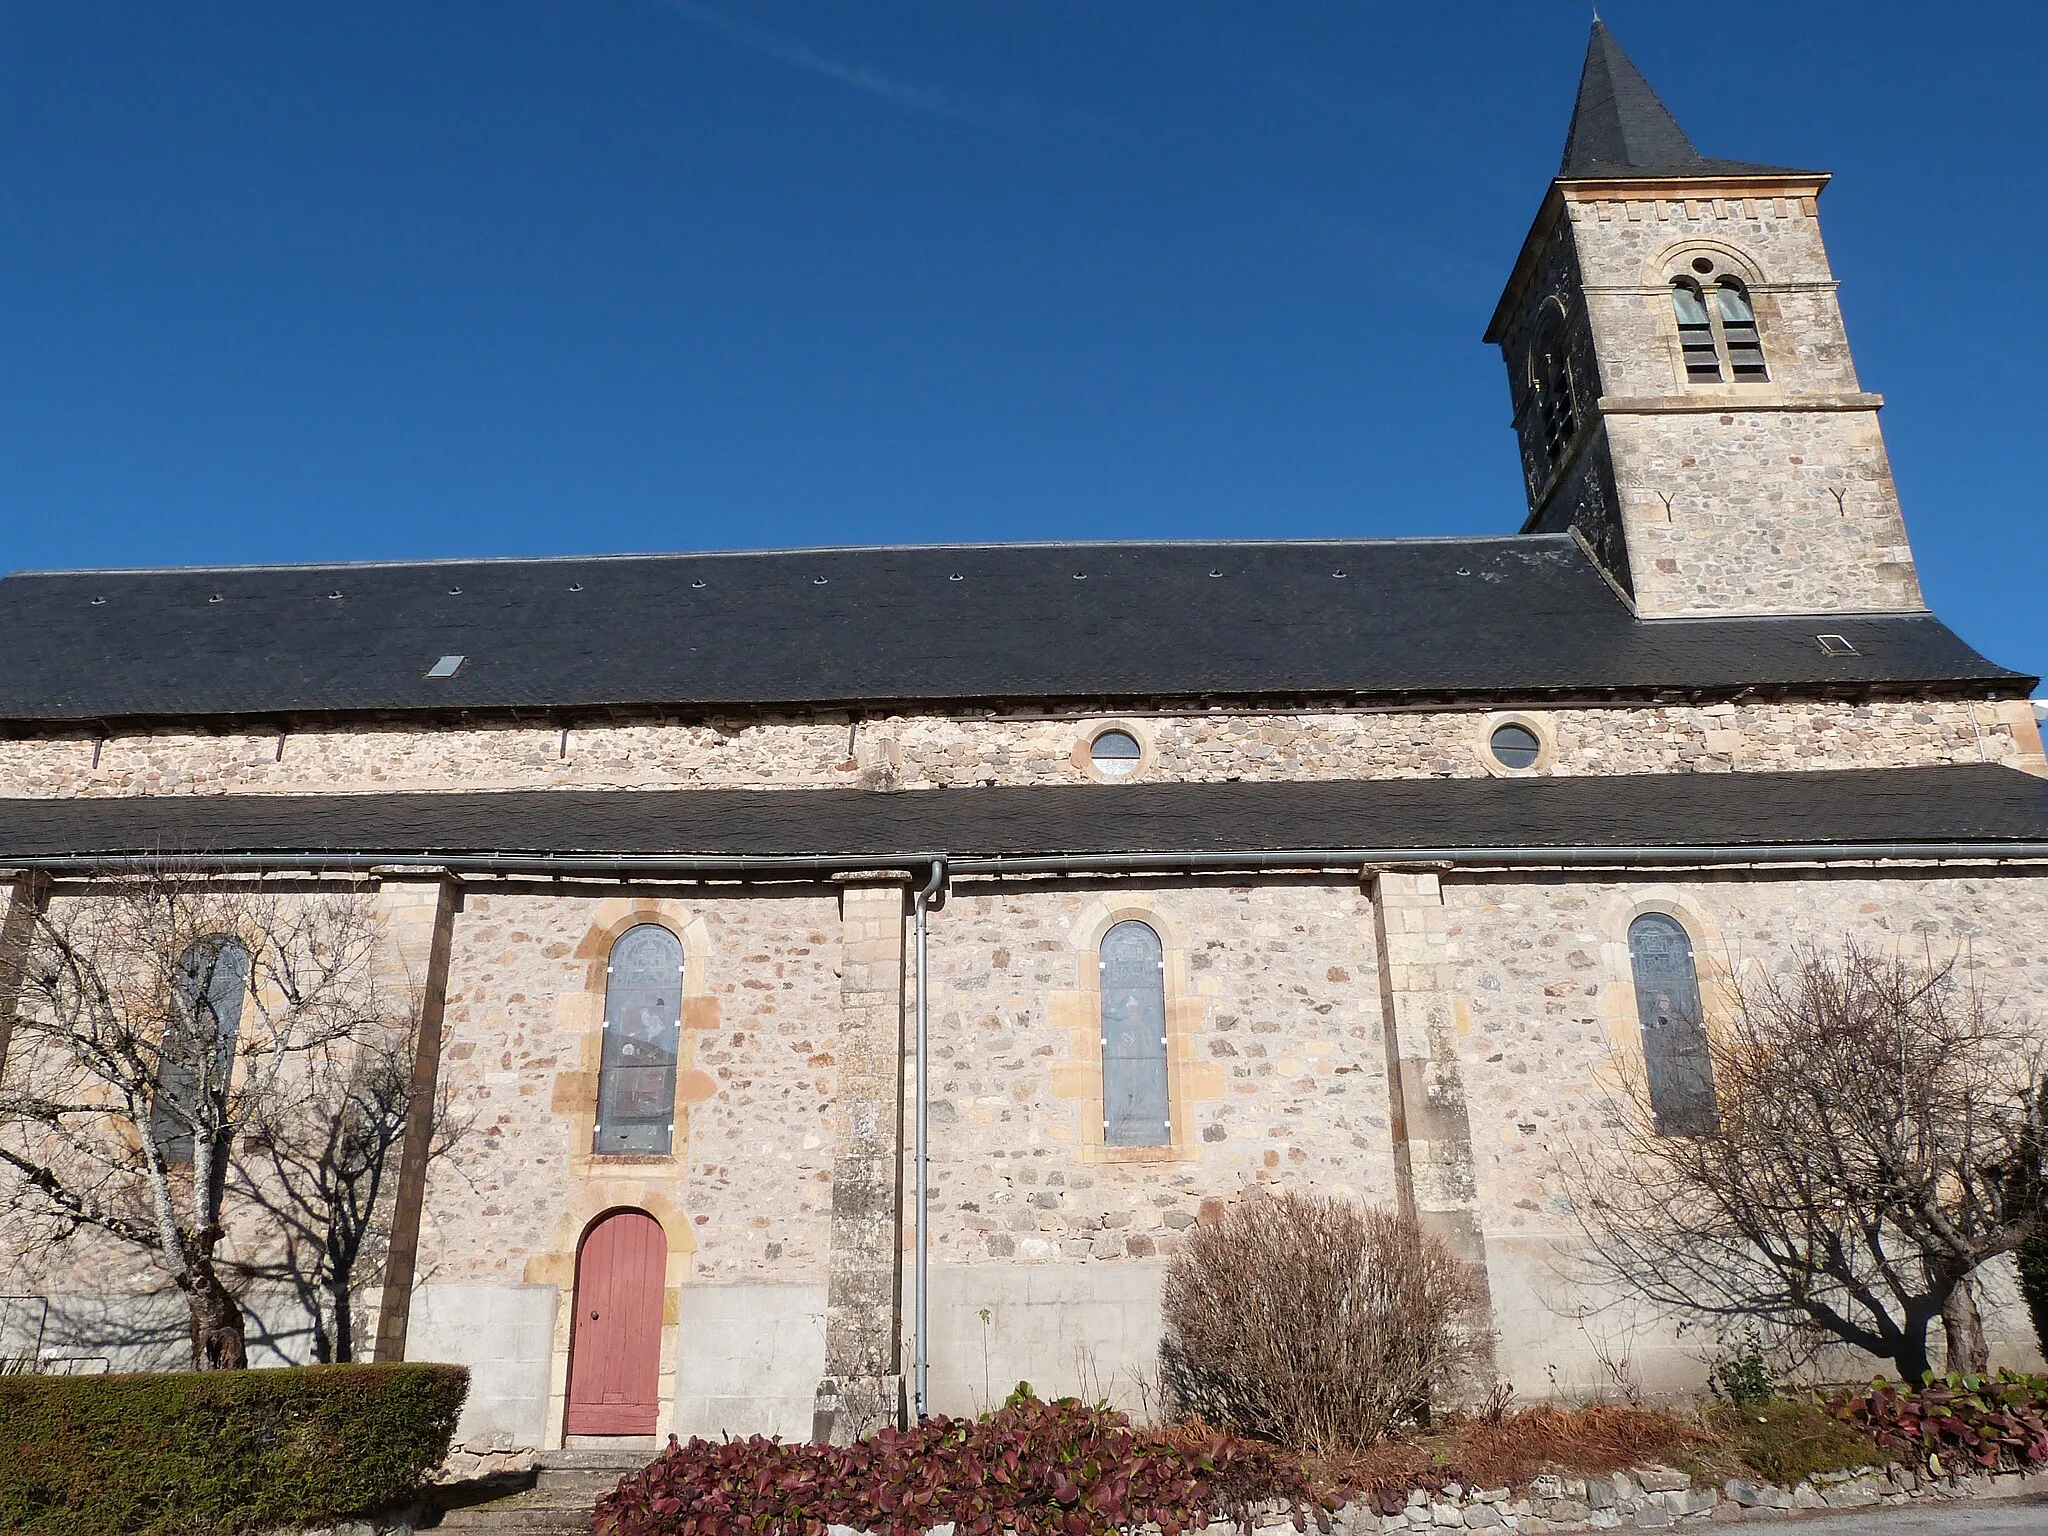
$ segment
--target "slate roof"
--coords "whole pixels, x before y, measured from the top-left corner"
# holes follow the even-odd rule
[[[1602,21],[1594,20],[1560,172],[1561,180],[1591,180],[1730,175],[1814,174],[1768,165],[1703,157]]]
[[[853,790],[548,791],[287,796],[258,795],[0,801],[0,866],[75,855],[206,855],[273,852],[434,857],[483,854],[882,857],[938,852],[979,859],[1105,854],[1206,855],[1337,849],[1420,850],[1675,848],[1827,844],[1922,846],[1951,842],[2048,845],[2048,781],[1992,764],[1872,770],[1538,778],[1002,787],[889,793]]]
[[[0,581],[0,728],[400,714],[592,716],[615,710],[670,711],[1090,700],[1542,698],[1903,690],[2024,695],[2033,680],[1987,662],[1930,614],[1638,622],[1573,539],[1559,534],[1501,538],[1275,543],[1141,543],[893,548],[457,562],[17,574]],[[1823,655],[1819,632],[1845,635],[1858,654]],[[426,676],[441,656],[465,658],[452,678]]]

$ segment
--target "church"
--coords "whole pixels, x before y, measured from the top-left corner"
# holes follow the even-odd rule
[[[1619,1360],[1644,1392],[1698,1387],[1697,1341],[1568,1279],[1577,1228],[1558,1180],[1559,1149],[1599,1132],[1617,1060],[1683,1096],[1701,999],[1740,969],[1783,967],[1802,945],[1967,952],[1986,987],[2039,1024],[2048,986],[2048,772],[2025,677],[1980,656],[1925,607],[1872,393],[1856,373],[1819,219],[1827,173],[1705,156],[1596,21],[1565,146],[1484,336],[1505,361],[1528,514],[1484,537],[1314,542],[1111,542],[13,574],[0,581],[0,848],[9,934],[84,882],[178,852],[217,870],[372,891],[388,940],[422,982],[416,1087],[459,1097],[476,1121],[457,1153],[399,1170],[376,1353],[471,1366],[465,1438],[533,1448],[673,1432],[845,1436],[899,1408],[971,1413],[1020,1380],[1143,1408],[1157,1389],[1161,1277],[1184,1232],[1259,1186],[1324,1191],[1409,1211],[1485,1277],[1498,1375],[1526,1397],[1612,1390]],[[131,1262],[40,1270],[50,1297],[114,1296],[135,1281]],[[2023,1310],[1991,1288],[1986,1324],[2003,1359],[2033,1359]]]

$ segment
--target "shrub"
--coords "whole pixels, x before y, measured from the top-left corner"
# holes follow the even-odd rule
[[[46,1536],[110,1536],[115,1533],[227,1535],[281,1525],[312,1524],[393,1505],[414,1494],[445,1455],[468,1387],[467,1371],[454,1365],[392,1364],[145,1375],[0,1377],[0,1530]]]
[[[1135,1429],[1123,1415],[1068,1399],[1042,1402],[1021,1385],[1002,1408],[977,1420],[934,1417],[907,1431],[888,1429],[850,1447],[784,1443],[765,1438],[677,1443],[599,1502],[593,1529],[600,1536],[821,1536],[829,1524],[910,1536],[950,1520],[960,1536],[1100,1536],[1150,1523],[1169,1536],[1202,1527],[1218,1513],[1247,1523],[1252,1504],[1285,1503],[1302,1529],[1311,1513],[1326,1530],[1332,1500],[1316,1492],[1293,1460],[1222,1433],[1189,1427],[1155,1431]]]
[[[2025,1302],[2036,1339],[2044,1354],[2048,1354],[2048,1230],[2041,1230],[2028,1237],[2016,1251],[2016,1268],[2020,1291]]]
[[[1710,1386],[1738,1407],[1767,1403],[1778,1395],[1779,1383],[1766,1359],[1759,1334],[1752,1328],[1745,1337],[1712,1365],[1709,1375]]]
[[[1883,1451],[1942,1474],[2018,1468],[2048,1461],[2048,1379],[2003,1370],[1995,1377],[1953,1374],[1911,1392],[1888,1382],[1875,1382],[1869,1391],[1835,1396],[1828,1405],[1839,1418],[1865,1428]]]
[[[1457,1376],[1479,1360],[1485,1339],[1485,1298],[1475,1277],[1443,1244],[1386,1210],[1305,1194],[1288,1193],[1243,1201],[1214,1223],[1191,1230],[1168,1270],[1163,1297],[1162,1372],[1169,1399],[1177,1410],[1249,1435],[1326,1453],[1369,1445],[1398,1422],[1427,1420],[1433,1404]]]

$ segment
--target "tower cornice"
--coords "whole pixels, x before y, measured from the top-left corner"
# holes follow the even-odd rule
[[[1666,173],[1627,178],[1608,177],[1581,179],[1557,178],[1552,186],[1564,200],[1574,203],[1647,200],[1703,200],[1717,198],[1790,197],[1817,197],[1832,178],[1829,172],[1799,172],[1779,174],[1728,174],[1675,175]]]

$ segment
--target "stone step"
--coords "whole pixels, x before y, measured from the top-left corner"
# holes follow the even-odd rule
[[[651,1442],[572,1447],[539,1454],[525,1486],[492,1491],[497,1495],[448,1507],[436,1529],[484,1536],[491,1532],[517,1533],[521,1536],[587,1536],[596,1503],[625,1476],[644,1467],[656,1453]]]
[[[654,1458],[658,1449],[652,1436],[639,1437],[578,1437],[578,1442],[566,1448],[539,1452],[537,1460],[540,1465],[561,1466],[643,1465]]]
[[[590,1512],[525,1510],[500,1512],[487,1517],[483,1509],[456,1512],[468,1517],[458,1525],[452,1513],[436,1530],[460,1530],[476,1536],[488,1536],[491,1532],[515,1533],[519,1536],[588,1536],[591,1520]]]
[[[542,1491],[587,1497],[590,1502],[613,1489],[623,1477],[639,1471],[639,1467],[616,1469],[562,1469],[543,1467],[538,1470],[536,1485]]]
[[[592,1504],[583,1502],[527,1503],[512,1499],[454,1509],[444,1515],[437,1529],[445,1531],[485,1532],[498,1531],[550,1532],[564,1530],[588,1533],[593,1513]]]

